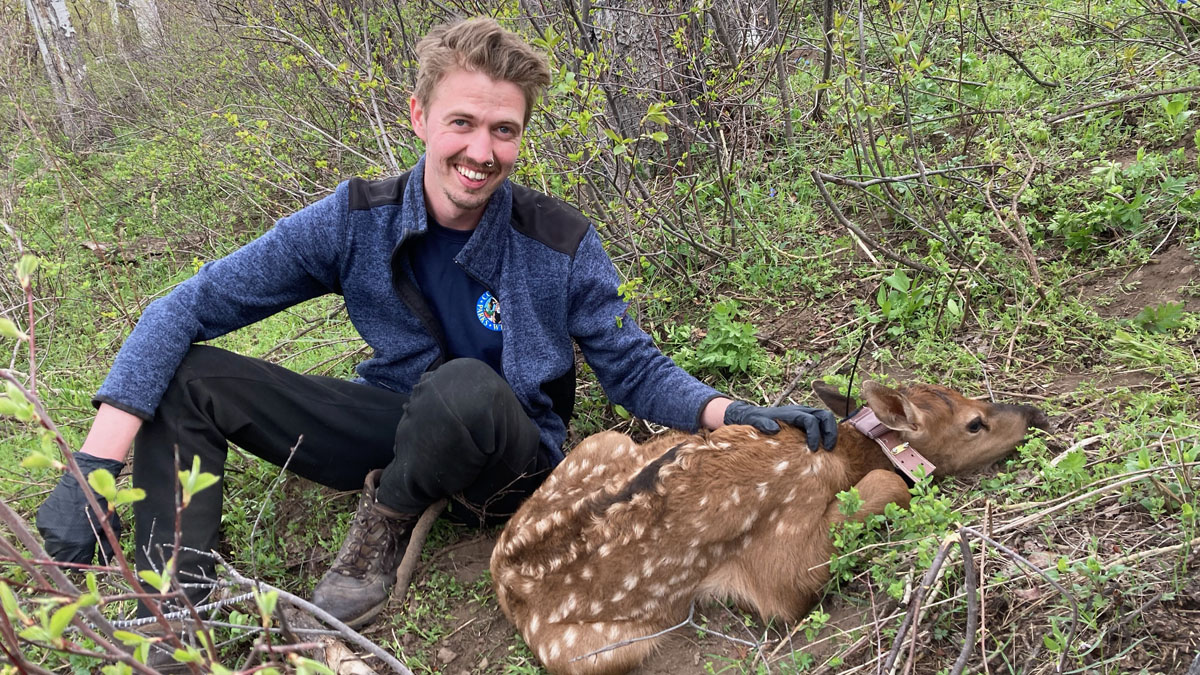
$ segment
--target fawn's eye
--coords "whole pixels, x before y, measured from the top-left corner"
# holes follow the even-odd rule
[[[967,427],[968,432],[974,434],[986,428],[986,426],[981,418],[977,417],[970,422]]]

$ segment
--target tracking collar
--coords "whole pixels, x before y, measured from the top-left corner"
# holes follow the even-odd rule
[[[931,475],[936,468],[934,464],[920,454],[907,443],[900,440],[898,433],[884,425],[869,407],[864,406],[848,420],[857,430],[878,444],[891,462],[915,484],[918,479],[915,472],[918,467],[923,467],[925,476]]]

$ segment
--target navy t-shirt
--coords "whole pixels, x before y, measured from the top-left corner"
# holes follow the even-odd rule
[[[498,301],[483,285],[470,276],[453,259],[469,239],[473,232],[454,230],[442,226],[429,217],[427,234],[414,242],[411,260],[417,283],[435,316],[440,320],[446,338],[449,358],[473,358],[483,361],[501,374],[501,355],[502,351],[501,318]]]

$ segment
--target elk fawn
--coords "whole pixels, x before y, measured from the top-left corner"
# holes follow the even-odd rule
[[[856,485],[864,504],[852,519],[883,512],[887,503],[909,504],[909,489],[876,443],[844,421],[833,452],[809,452],[802,432],[786,426],[776,435],[764,435],[748,426],[729,426],[700,435],[671,434],[640,445],[616,431],[593,435],[579,444],[517,512],[499,538],[490,563],[500,607],[551,673],[589,674],[622,673],[640,664],[658,640],[643,640],[595,653],[620,641],[652,635],[683,622],[697,596],[730,598],[766,617],[795,620],[808,613],[830,576],[828,566],[833,549],[829,526],[847,518],[839,510],[836,494]],[[1014,449],[1031,425],[1046,428],[1046,416],[1031,406],[996,405],[972,400],[941,386],[919,385],[897,390],[866,381],[861,393],[880,421],[936,464],[939,473],[952,473],[985,466]],[[850,402],[820,382],[816,394],[835,412],[849,411]]]

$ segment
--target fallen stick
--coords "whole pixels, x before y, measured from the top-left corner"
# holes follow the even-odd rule
[[[1056,124],[1088,111],[1098,108],[1111,106],[1142,99],[1175,94],[1200,91],[1200,86],[1188,86],[1177,88],[1129,95],[1109,100],[1081,106],[1055,116],[1045,119],[1048,124]]]
[[[400,564],[396,572],[396,582],[393,592],[393,599],[399,603],[403,604],[420,558],[422,548],[434,523],[448,504],[447,499],[441,499],[428,507],[418,520],[410,536],[408,544]]]

